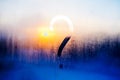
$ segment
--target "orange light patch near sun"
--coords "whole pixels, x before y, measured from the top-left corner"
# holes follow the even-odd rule
[[[50,38],[54,36],[55,34],[55,32],[49,30],[49,28],[45,27],[41,27],[43,28],[39,28],[38,31],[39,36],[42,38],[44,37],[45,38]]]
[[[55,40],[55,32],[54,31],[50,31],[48,27],[39,27],[37,30],[38,34],[38,38],[40,43],[41,44],[45,46],[48,45],[48,46],[52,44],[53,44],[53,43]]]

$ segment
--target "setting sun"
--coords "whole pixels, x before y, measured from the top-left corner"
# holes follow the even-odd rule
[[[49,28],[43,27],[38,29],[39,36],[43,37],[47,37],[45,38],[49,37],[49,38],[54,36],[55,34],[55,32],[49,30]]]
[[[38,35],[37,33],[39,41],[39,42],[43,44],[44,46],[47,45],[49,44],[47,43],[51,43],[51,45],[54,41],[55,37],[55,32],[54,31],[50,31],[48,27],[40,27],[37,29]]]

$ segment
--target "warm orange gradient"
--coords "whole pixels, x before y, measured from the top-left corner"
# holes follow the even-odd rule
[[[51,45],[54,41],[55,36],[56,36],[55,32],[49,30],[49,28],[45,27],[39,27],[37,30],[37,35],[39,40],[38,41],[43,45],[47,45],[51,43]]]
[[[50,30],[50,29],[49,25],[41,24],[37,24],[33,26],[35,27],[24,28],[22,31],[24,32],[21,32],[25,34],[21,35],[25,37],[25,38],[26,39],[22,40],[24,44],[24,45],[28,46],[31,45],[33,47],[38,48],[42,48],[48,50],[52,48],[53,47],[57,47],[55,48],[59,47],[60,44],[66,36],[72,36],[73,32],[70,31],[67,23],[66,22],[58,23],[56,22],[53,26],[54,30]]]
[[[37,35],[36,33],[38,41],[36,42],[38,43],[44,48],[50,48],[52,46],[57,46],[61,43],[59,42],[63,42],[62,41],[66,36],[70,36],[69,35],[66,31],[66,33],[63,31],[59,31],[59,28],[55,30],[52,31],[48,28],[50,27],[39,27],[35,30],[37,31]]]
[[[36,31],[37,31],[37,35],[36,33],[37,37],[37,42],[40,46],[41,47],[48,50],[49,49],[53,46],[55,46],[55,43],[56,45],[58,40],[57,35],[55,31],[50,31],[48,27],[38,27]]]

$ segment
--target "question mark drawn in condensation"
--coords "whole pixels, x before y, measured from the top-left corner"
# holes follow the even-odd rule
[[[50,30],[54,31],[52,30],[54,30],[53,26],[54,24],[57,20],[61,20],[61,19],[66,21],[68,23],[70,31],[73,32],[73,25],[72,21],[66,16],[61,15],[54,17],[51,22],[50,25]],[[57,57],[60,59],[62,52],[65,46],[68,42],[70,40],[71,36],[67,36],[67,38],[66,36],[60,45],[57,53]],[[59,67],[59,68],[63,68],[63,66],[60,62]]]

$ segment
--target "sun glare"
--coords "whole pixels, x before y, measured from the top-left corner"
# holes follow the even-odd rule
[[[40,27],[36,30],[38,30],[38,35],[39,43],[40,41],[43,45],[47,45],[54,42],[55,34],[55,32],[54,31],[50,31],[49,28],[50,27]]]

